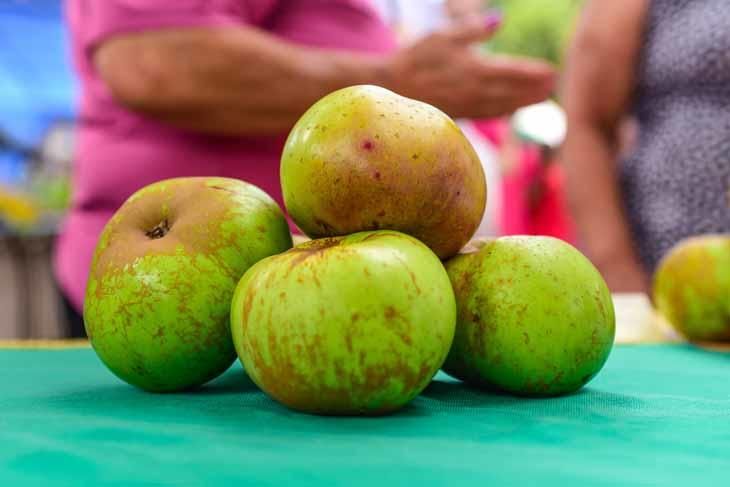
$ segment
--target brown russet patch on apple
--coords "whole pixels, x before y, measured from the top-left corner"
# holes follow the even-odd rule
[[[471,316],[473,319],[470,324],[467,324],[468,330],[466,349],[471,350],[470,355],[477,357],[483,356],[483,355],[487,349],[491,333],[496,330],[494,326],[489,326],[489,323],[485,320],[484,313],[478,311]],[[481,306],[477,306],[477,310],[481,310]]]
[[[466,300],[469,293],[472,290],[474,274],[479,269],[475,267],[469,267],[460,273],[457,279],[451,283],[458,301],[462,302]],[[458,259],[461,257],[456,257],[453,259]],[[455,265],[460,265],[460,263],[456,263]]]
[[[350,331],[349,333],[345,333],[344,336],[346,347],[348,352],[351,353],[353,352],[353,348],[352,335]],[[357,320],[352,320],[355,321]]]
[[[334,226],[324,220],[320,218],[315,218],[314,221],[320,231],[313,231],[311,230],[306,233],[311,237],[318,238],[328,236],[337,235],[341,232],[337,232]]]
[[[386,306],[384,311],[384,315],[387,321],[388,320],[392,320],[400,317],[399,313],[396,310],[393,306]]]
[[[312,280],[318,288],[321,288],[322,287],[321,282],[318,277],[317,273],[312,270],[311,274]]]
[[[598,308],[602,318],[607,321],[609,315],[608,311],[605,306],[602,299],[600,289],[596,288],[595,292],[593,293],[593,297],[595,301],[597,308]]]
[[[536,379],[526,381],[521,389],[518,393],[519,395],[528,396],[547,396],[547,397],[555,395],[553,391],[555,386],[559,386],[564,376],[564,371],[559,371],[549,380],[543,377]]]
[[[591,334],[591,344],[594,346],[599,346],[601,343],[598,336],[598,332],[599,332],[598,328],[594,328]]]
[[[268,340],[268,348],[271,353],[276,353],[277,348],[277,337],[273,330],[268,334],[267,338]]]
[[[323,337],[311,337],[314,341],[304,355],[293,355],[290,350],[279,348],[271,348],[271,341],[268,347],[252,336],[247,336],[243,343],[252,366],[257,384],[273,397],[293,409],[320,414],[349,415],[367,414],[372,415],[382,414],[396,409],[401,405],[394,402],[386,402],[373,409],[366,408],[368,397],[387,387],[390,381],[396,379],[403,383],[403,397],[409,397],[420,391],[436,372],[427,359],[415,369],[411,368],[403,358],[396,358],[395,362],[386,366],[363,366],[365,359],[364,351],[360,350],[359,365],[359,373],[349,373],[338,363],[329,364],[321,346]],[[327,386],[323,384],[314,385],[310,383],[327,372],[330,365],[342,386],[336,387]],[[345,345],[348,351],[354,350],[353,337],[348,334],[345,338]],[[312,372],[308,375],[301,373],[302,368]],[[359,381],[356,376],[362,376],[365,380]]]
[[[213,189],[227,192],[232,193],[236,193],[232,189],[225,187],[221,185],[209,185],[209,187]]]
[[[394,231],[383,230],[383,231],[374,232],[367,235],[363,237],[361,241],[364,242],[372,240],[378,240],[387,237],[404,238],[403,235]]]
[[[390,330],[397,335],[404,344],[411,346],[413,342],[409,332],[410,328],[409,324],[405,316],[404,316],[394,307],[389,305],[384,308],[383,315],[387,323],[390,323]],[[405,327],[395,324],[396,321],[402,323]]]
[[[149,372],[144,365],[142,361],[135,361],[131,367],[133,371],[143,377],[149,375]]]
[[[338,237],[330,237],[313,240],[308,240],[289,250],[287,253],[295,254],[299,252],[316,252],[340,245],[344,237]]]
[[[213,196],[219,191],[236,192],[236,188],[226,188],[221,185],[208,185],[211,178],[202,177],[172,180],[156,188],[145,188],[139,193],[142,197],[134,196],[126,201],[105,228],[106,249],[92,267],[93,277],[98,279],[111,271],[120,270],[128,263],[150,254],[175,256],[180,248],[189,253],[213,254],[220,248],[237,246],[233,237],[226,239],[219,228],[231,210],[231,204],[228,198]],[[213,234],[221,237],[212,238]]]
[[[503,307],[507,308],[511,314],[515,316],[518,320],[518,324],[524,324],[529,305],[525,303],[516,302],[509,305],[503,305]],[[499,284],[503,285],[507,285],[509,283],[506,281]]]
[[[457,324],[455,332],[453,349],[444,367],[447,372],[460,379],[472,382],[476,377],[471,371],[471,367],[465,363],[465,356],[480,356],[481,354],[471,337],[475,332],[482,333],[477,328],[482,326],[479,307],[470,303],[474,274],[477,270],[476,262],[464,255],[457,255],[446,263],[455,297],[457,306]],[[453,354],[453,350],[463,349],[472,351],[466,354],[462,352]],[[453,278],[455,273],[459,277]]]
[[[249,286],[245,295],[243,305],[242,314],[243,322],[244,324],[249,323],[250,315],[251,311],[253,307],[253,302],[256,295],[256,291],[253,287]]]
[[[327,237],[305,242],[287,251],[287,254],[293,255],[289,262],[289,267],[292,268],[299,266],[308,260],[312,258],[322,257],[326,250],[340,245],[344,237]]]
[[[413,285],[413,287],[416,292],[419,296],[422,292],[415,274],[410,268],[409,264],[398,256],[394,256],[402,265],[402,270],[408,274],[411,281]],[[405,238],[401,235],[395,234],[396,237]]]

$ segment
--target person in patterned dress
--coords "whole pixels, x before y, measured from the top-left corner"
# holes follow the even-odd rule
[[[730,3],[725,0],[588,0],[569,55],[563,95],[570,125],[562,156],[566,165],[570,198],[585,251],[601,271],[613,291],[633,292],[649,290],[651,274],[664,254],[681,239],[698,234],[730,232],[730,57]],[[621,153],[622,130],[627,120],[634,120],[637,131],[633,147],[626,153]]]

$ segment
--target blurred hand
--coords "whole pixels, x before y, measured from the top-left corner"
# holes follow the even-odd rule
[[[475,50],[473,44],[488,38],[497,30],[500,20],[496,17],[478,18],[473,17],[432,34],[410,46],[400,50],[389,59],[385,68],[386,86],[403,95],[433,104],[453,117],[478,118],[489,118],[508,114],[523,106],[539,102],[547,98],[555,87],[555,72],[551,65],[543,61],[481,54]]]

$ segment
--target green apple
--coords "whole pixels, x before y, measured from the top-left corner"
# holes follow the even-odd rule
[[[690,340],[697,341],[730,341],[730,234],[699,236],[687,239],[679,243],[662,259],[655,273],[653,289],[654,301],[658,310],[674,328]]]
[[[446,265],[456,296],[458,315],[456,332],[452,348],[443,369],[453,376],[474,384],[503,390],[517,395],[548,396],[570,393],[579,389],[600,371],[611,350],[615,331],[615,316],[610,292],[598,271],[579,251],[563,241],[548,237],[514,236],[483,242],[476,247],[451,259]]]
[[[203,384],[226,370],[236,358],[228,323],[230,304],[236,284],[247,269],[260,259],[291,248],[291,238],[285,218],[276,203],[259,188],[238,180],[223,178],[179,178],[159,182],[139,190],[124,203],[104,228],[93,259],[84,306],[84,322],[93,348],[106,366],[121,379],[146,390],[160,392],[181,390]]]
[[[299,120],[288,137],[281,161],[281,179],[286,209],[303,232],[314,238],[343,235],[366,230],[393,229],[412,235],[424,242],[442,259],[456,254],[478,229],[486,204],[486,181],[478,156],[458,127],[446,114],[427,104],[400,96],[383,88],[372,86],[353,86],[329,94],[313,105]]]
[[[338,415],[379,414],[394,411],[407,403],[424,389],[441,366],[452,342],[456,316],[454,297],[446,271],[436,255],[417,239],[395,231],[377,231],[309,241],[285,253],[262,260],[245,274],[235,292],[231,313],[232,334],[239,357],[252,380],[274,399],[293,409],[312,413]]]

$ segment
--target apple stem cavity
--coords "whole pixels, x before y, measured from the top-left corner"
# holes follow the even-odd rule
[[[146,236],[151,239],[159,239],[165,236],[169,232],[170,228],[169,224],[167,219],[164,219],[153,228],[146,232]]]

